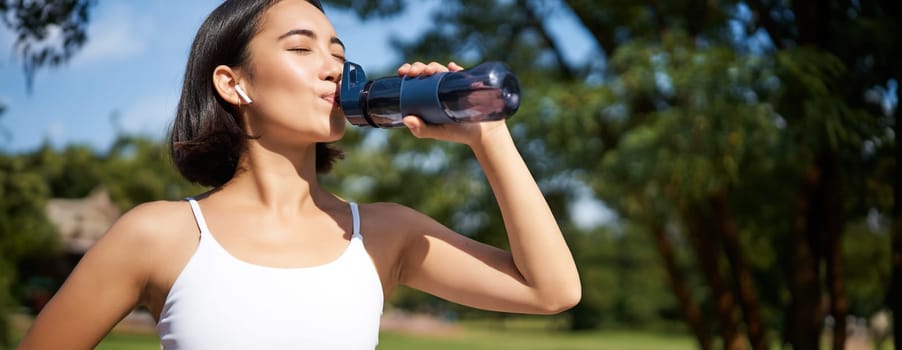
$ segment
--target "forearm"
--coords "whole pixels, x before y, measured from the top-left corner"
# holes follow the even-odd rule
[[[509,239],[514,263],[526,282],[536,291],[538,296],[551,301],[578,299],[580,291],[579,279],[575,264],[555,218],[525,163],[516,148],[509,131],[506,127],[494,129],[492,134],[471,146],[485,173],[499,204]]]

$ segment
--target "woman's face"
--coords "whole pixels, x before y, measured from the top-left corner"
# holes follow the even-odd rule
[[[259,135],[262,142],[289,143],[334,142],[344,134],[345,118],[338,105],[337,96],[344,59],[344,46],[337,38],[334,28],[322,12],[305,0],[282,0],[269,8],[261,17],[259,33],[249,42],[250,63],[248,68],[251,74],[244,74],[241,83],[254,103],[241,108],[250,108],[247,123],[250,135]]]

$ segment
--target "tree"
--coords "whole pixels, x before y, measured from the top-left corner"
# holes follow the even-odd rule
[[[5,199],[0,203],[0,348],[6,348],[12,339],[9,333],[9,325],[6,316],[16,304],[12,297],[11,290],[16,281],[16,263],[26,256],[53,253],[59,246],[55,239],[55,232],[44,215],[44,209],[49,193],[48,188],[40,175],[27,169],[24,159],[0,154],[0,196]]]
[[[851,222],[860,222],[873,210],[893,216],[896,251],[902,250],[899,217],[899,177],[878,164],[898,164],[898,144],[889,128],[898,128],[898,108],[882,111],[878,103],[890,98],[878,87],[899,80],[900,44],[896,37],[899,3],[891,1],[846,2],[684,1],[668,2],[564,1],[447,1],[433,17],[435,26],[413,41],[396,43],[409,59],[446,60],[465,56],[474,62],[491,59],[506,60],[527,87],[520,113],[512,121],[520,143],[545,180],[575,176],[626,220],[639,224],[655,237],[675,238],[658,240],[663,263],[672,267],[670,245],[689,249],[698,260],[690,276],[681,277],[679,268],[668,268],[676,295],[686,295],[679,282],[704,275],[706,289],[718,299],[712,306],[720,320],[715,324],[728,348],[744,347],[746,340],[756,349],[768,348],[770,333],[777,332],[796,349],[816,349],[824,315],[834,318],[834,349],[845,346],[845,314],[850,311],[843,269],[843,237]],[[564,60],[541,15],[557,11],[572,11],[604,54],[580,67]],[[390,15],[403,10],[404,1],[334,1],[338,7],[354,7],[362,18]],[[703,349],[710,343],[702,330],[713,324],[696,316],[690,303],[682,310]],[[895,273],[887,301],[894,304],[901,298],[902,273]],[[894,189],[895,199],[885,199],[877,189]],[[760,254],[761,248],[774,252],[767,259]],[[827,300],[830,308],[822,310],[820,300]],[[681,238],[696,244],[679,245]],[[388,138],[389,145],[404,141]]]
[[[57,66],[69,60],[87,40],[86,29],[93,0],[42,0],[36,1],[0,0],[0,22],[17,36],[12,48],[22,60],[27,90],[31,92],[36,72],[42,68]],[[5,209],[1,213],[4,227],[0,241],[0,271],[3,277],[0,281],[0,348],[9,343],[10,339],[6,322],[7,311],[10,305],[9,290],[15,277],[12,272],[16,263],[33,246],[21,242],[49,239],[51,230],[43,217],[42,201],[46,200],[47,189],[28,183],[41,180],[36,174],[21,173],[23,166],[21,159],[8,159],[4,154],[4,167],[0,174],[10,195],[5,197],[4,203],[19,206],[22,213],[14,213]],[[8,107],[0,103],[0,115]],[[28,196],[23,191],[33,191]]]
[[[87,39],[86,28],[90,18],[90,7],[94,4],[94,0],[41,0],[37,1],[4,0],[0,2],[0,16],[4,25],[16,35],[16,40],[13,46],[16,53],[21,58],[26,79],[27,89],[31,90],[36,72],[42,68],[57,66],[67,61],[83,46]]]
[[[123,212],[142,202],[165,199],[176,200],[202,191],[201,187],[189,183],[181,177],[170,163],[165,143],[141,137],[121,135],[108,151],[97,151],[87,146],[74,144],[58,149],[46,145],[34,151],[20,154],[0,154],[0,194],[4,199],[0,206],[0,268],[2,272],[0,282],[0,314],[6,315],[12,306],[20,303],[11,292],[11,288],[30,276],[17,274],[17,265],[26,259],[31,262],[58,259],[60,244],[56,232],[45,215],[46,201],[51,198],[82,198],[100,185],[109,190],[112,199]],[[0,324],[2,345],[10,341],[5,318],[0,318],[4,323]]]

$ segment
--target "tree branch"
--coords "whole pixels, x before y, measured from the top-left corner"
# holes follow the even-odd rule
[[[748,3],[756,14],[756,23],[763,27],[770,37],[772,42],[778,50],[785,48],[781,39],[783,36],[783,32],[777,22],[771,17],[770,13],[771,9],[764,5],[761,0],[749,0]]]
[[[605,28],[605,24],[592,18],[591,13],[593,5],[581,6],[583,2],[575,0],[565,0],[564,3],[570,8],[580,21],[585,28],[591,33],[597,44],[605,53],[611,53],[616,49],[617,45],[613,39],[613,31]]]
[[[544,42],[553,52],[557,61],[565,80],[571,81],[575,79],[576,75],[573,69],[565,60],[562,50],[553,39],[545,28],[544,23],[540,20],[533,7],[528,0],[517,0],[517,4],[522,8],[523,8],[526,16],[526,22],[528,26],[536,30]]]
[[[897,103],[894,115],[895,121],[894,129],[896,137],[895,144],[895,161],[893,192],[894,203],[891,211],[892,223],[891,227],[892,271],[892,275],[890,283],[886,296],[886,301],[894,315],[902,315],[902,140],[899,139],[902,134],[902,107]],[[902,322],[897,321],[893,323],[893,331],[897,336],[894,337],[894,344],[897,349],[902,348],[902,329]],[[902,98],[902,90],[897,90],[897,98]],[[897,79],[902,77],[897,75]],[[901,318],[897,316],[897,320]]]

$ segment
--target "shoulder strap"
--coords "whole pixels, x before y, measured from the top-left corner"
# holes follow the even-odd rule
[[[190,205],[195,219],[197,224],[200,231],[200,236],[203,236],[208,233],[208,228],[198,203],[193,197],[188,197],[187,199]]]
[[[352,237],[362,237],[360,234],[360,221],[358,207],[357,203],[351,201],[350,205],[352,214],[353,222],[353,228]]]

